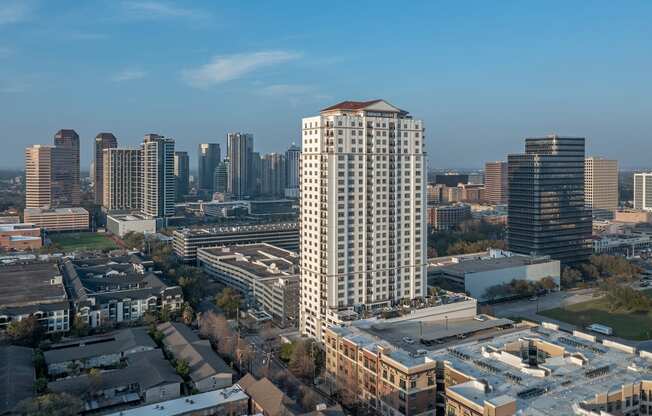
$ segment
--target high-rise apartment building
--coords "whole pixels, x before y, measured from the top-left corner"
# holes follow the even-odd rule
[[[321,339],[325,327],[343,322],[358,308],[381,308],[405,299],[413,299],[426,295],[426,240],[424,127],[422,121],[411,118],[408,113],[382,100],[364,102],[346,101],[322,110],[320,115],[302,119],[301,195],[300,212],[301,257],[301,309],[300,332]]]
[[[508,166],[506,162],[498,161],[496,162],[489,162],[485,163],[484,181],[485,190],[484,195],[486,201],[493,204],[507,204],[508,184]]]
[[[285,159],[284,155],[276,153],[270,153],[272,154],[267,154],[262,157],[260,178],[261,182],[261,193],[268,196],[281,197],[284,195],[286,174]]]
[[[199,145],[198,150],[198,178],[197,182],[199,190],[207,192],[213,192],[215,170],[220,162],[221,160],[221,149],[219,144],[215,143],[204,143]]]
[[[188,194],[190,185],[189,184],[190,177],[189,166],[189,157],[187,152],[183,151],[176,151],[174,154],[174,173],[176,181],[176,190],[177,200],[183,200],[184,196]]]
[[[240,133],[229,133],[227,137],[227,154],[229,161],[230,172],[229,170],[230,191],[236,198],[240,198],[251,195],[255,192],[256,183],[253,162],[253,155],[254,139],[252,134]]]
[[[76,207],[80,205],[80,149],[79,136],[73,129],[62,129],[57,132],[54,137],[55,148],[53,153],[52,164],[52,207]]]
[[[223,193],[224,194],[228,193],[229,179],[229,163],[228,159],[223,160],[216,169],[215,173],[214,182],[214,188],[215,192]]]
[[[594,217],[601,218],[612,218],[618,207],[618,162],[615,160],[611,160],[595,157],[589,157],[585,159],[585,203],[587,207],[591,209]]]
[[[103,151],[103,199],[102,203],[104,210],[109,212],[122,210],[131,211],[140,210],[142,207],[142,170],[141,149],[113,148],[108,148]]]
[[[48,145],[33,145],[26,148],[25,154],[26,208],[35,208],[50,207],[52,202],[52,159],[54,150],[54,146]]]
[[[111,133],[100,133],[95,137],[94,148],[94,159],[92,165],[92,171],[95,202],[97,204],[103,204],[103,186],[104,176],[103,171],[104,165],[103,161],[104,149],[115,148],[117,147],[117,138]]]
[[[521,254],[547,255],[566,264],[574,264],[587,260],[591,253],[590,239],[592,232],[591,212],[585,208],[584,179],[585,139],[564,137],[552,135],[547,137],[525,139],[525,154],[513,154],[508,156],[509,193],[508,198],[508,242],[510,250]]]
[[[286,189],[288,189],[297,194],[299,186],[299,175],[301,155],[301,148],[293,143],[288,149],[285,154],[286,178]]]
[[[142,146],[143,181],[142,192],[143,203],[142,208],[143,214],[153,218],[161,218],[173,216],[175,212],[175,195],[174,155],[175,141],[171,138],[167,138],[154,134],[146,134]]]
[[[634,209],[639,210],[652,211],[652,173],[636,173],[634,176]]]

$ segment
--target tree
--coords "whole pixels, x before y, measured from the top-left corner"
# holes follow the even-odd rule
[[[569,267],[565,267],[562,271],[561,278],[561,283],[563,287],[568,288],[574,287],[581,278],[582,274],[577,270],[573,268]]]
[[[300,390],[301,394],[301,404],[306,412],[313,411],[316,407],[321,401],[320,396],[316,394],[313,390],[305,386],[301,386]]]
[[[89,381],[89,395],[93,396],[99,392],[102,384],[102,378],[101,371],[96,368],[91,368],[88,373]]]
[[[134,249],[141,250],[143,249],[144,241],[145,238],[143,233],[133,232],[135,231],[131,231],[126,233],[122,240],[125,245],[130,249]]]
[[[300,340],[296,342],[288,367],[295,376],[311,381],[314,375],[315,367],[312,351],[312,341],[308,340]]]
[[[207,281],[205,275],[198,268],[190,267],[183,267],[175,272],[179,275],[178,282],[182,289],[184,294],[184,298],[192,305],[197,305],[201,300],[205,294],[205,289]]]
[[[211,311],[201,313],[200,326],[200,333],[217,345],[219,353],[229,357],[233,357],[235,351],[236,341],[236,336],[231,329],[228,322],[223,315],[218,315]]]
[[[90,331],[90,328],[86,320],[81,317],[80,315],[76,315],[73,321],[71,332],[73,336],[79,337],[83,337],[88,335]]]
[[[175,370],[184,380],[188,378],[189,372],[190,371],[189,364],[186,360],[180,359],[182,360],[176,360]]]
[[[293,343],[284,343],[283,345],[282,343],[279,353],[279,358],[285,362],[287,363],[291,360],[294,350],[295,344]]]
[[[192,307],[187,303],[185,303],[183,308],[182,317],[182,321],[187,325],[191,325],[194,319],[194,311]]]
[[[505,297],[510,296],[512,292],[511,291],[511,286],[502,284],[498,284],[486,288],[484,296],[487,300],[492,301]]]
[[[23,400],[16,406],[16,413],[26,416],[77,416],[83,409],[83,405],[80,399],[66,393],[56,394],[51,393],[32,398]]]
[[[48,384],[47,378],[43,377],[40,377],[35,380],[34,385],[34,390],[35,390],[37,394],[41,394],[45,392],[47,388],[47,384]]]
[[[558,287],[555,281],[552,277],[548,276],[546,276],[539,281],[540,286],[544,289],[549,290],[554,290]]]
[[[11,322],[7,328],[7,333],[12,343],[20,345],[36,347],[44,333],[43,329],[38,320],[35,317],[31,316],[22,320]]]
[[[216,297],[215,302],[217,306],[224,310],[227,316],[232,317],[236,314],[239,307],[241,303],[241,297],[239,293],[233,289],[229,287],[227,287],[220,292]]]

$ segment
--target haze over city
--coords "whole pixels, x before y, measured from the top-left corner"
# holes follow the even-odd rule
[[[196,166],[195,149],[200,142],[215,141],[224,144],[227,131],[253,132],[257,149],[263,152],[278,151],[299,140],[299,119],[333,103],[347,99],[385,99],[420,116],[428,128],[427,148],[430,167],[482,167],[482,162],[520,151],[523,138],[551,133],[587,137],[587,152],[621,160],[621,167],[645,167],[652,145],[650,138],[651,87],[648,80],[652,62],[648,47],[652,32],[648,19],[652,4],[638,0],[626,5],[606,1],[526,3],[514,2],[417,2],[401,8],[390,2],[330,2],[325,6],[309,2],[193,2],[140,0],[79,2],[73,1],[4,0],[0,5],[0,139],[3,145],[0,166],[20,168],[26,145],[48,141],[59,128],[74,128],[81,136],[81,165],[87,170],[91,159],[93,138],[99,131],[112,131],[124,145],[137,145],[146,133],[154,132],[176,139],[177,149],[190,151],[191,166]]]

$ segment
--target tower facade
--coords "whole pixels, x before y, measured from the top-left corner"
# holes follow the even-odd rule
[[[92,173],[93,179],[95,203],[99,205],[103,203],[104,165],[103,161],[104,149],[117,148],[117,138],[111,133],[100,133],[95,137],[94,148],[94,156]]]
[[[174,153],[175,143],[173,139],[160,136],[156,134],[149,134],[145,136],[142,146],[143,183],[142,187],[143,201],[142,212],[146,215],[153,218],[161,218],[173,216],[175,212],[175,196]]]
[[[485,198],[487,202],[494,204],[507,204],[508,186],[508,166],[506,162],[498,161],[496,162],[487,162],[485,165],[484,181],[485,191]]]
[[[198,189],[209,193],[213,191],[215,169],[216,169],[221,160],[221,149],[219,144],[215,143],[205,143],[198,146],[198,181],[197,179]]]
[[[587,208],[591,209],[594,217],[603,218],[612,218],[618,207],[618,202],[619,198],[618,191],[618,162],[615,160],[609,160],[597,157],[587,157],[585,160],[585,201]]]
[[[511,251],[524,254],[545,255],[570,265],[586,261],[591,253],[592,221],[590,211],[585,208],[584,170],[585,148],[585,139],[552,135],[544,138],[528,138],[525,142],[525,153],[508,155],[509,192],[508,199],[508,244]]]
[[[189,181],[190,177],[189,166],[189,157],[187,152],[183,151],[176,151],[174,154],[174,173],[176,181],[176,196],[177,200],[183,200],[184,196],[189,193]]]
[[[65,207],[78,207],[80,204],[80,149],[79,136],[73,129],[62,129],[57,132],[54,137],[54,141],[55,147],[53,152],[52,167],[52,208]]]
[[[32,208],[50,207],[52,202],[52,158],[54,150],[54,146],[46,145],[33,145],[26,148],[25,155],[26,199],[25,208]]]
[[[381,308],[401,301],[426,296],[426,241],[424,125],[422,121],[413,119],[408,113],[382,100],[364,102],[346,101],[322,110],[319,115],[302,119],[302,148],[300,176],[301,294],[300,331],[320,340],[324,327],[340,323],[355,310]]]
[[[112,148],[108,148],[103,151],[103,198],[102,205],[106,211],[123,210],[141,210],[143,200],[142,193],[142,158],[140,149]]]
[[[227,137],[227,150],[229,161],[229,170],[230,192],[238,199],[253,194],[255,191],[256,183],[253,162],[253,155],[254,139],[252,134],[240,133],[229,133]]]

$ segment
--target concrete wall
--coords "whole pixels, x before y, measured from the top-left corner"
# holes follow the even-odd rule
[[[156,233],[156,221],[153,219],[141,219],[126,221],[118,221],[109,215],[107,218],[107,229],[114,234],[122,238],[126,234],[131,231],[139,233]]]
[[[177,398],[181,396],[181,392],[180,383],[172,383],[169,384],[153,387],[145,391],[145,403],[154,403]]]
[[[465,289],[471,296],[480,300],[484,300],[486,289],[492,286],[502,284],[509,283],[513,280],[526,280],[535,282],[540,280],[545,277],[552,277],[558,286],[560,282],[560,263],[556,259],[551,261],[543,263],[521,266],[475,273],[467,273],[465,277]]]

